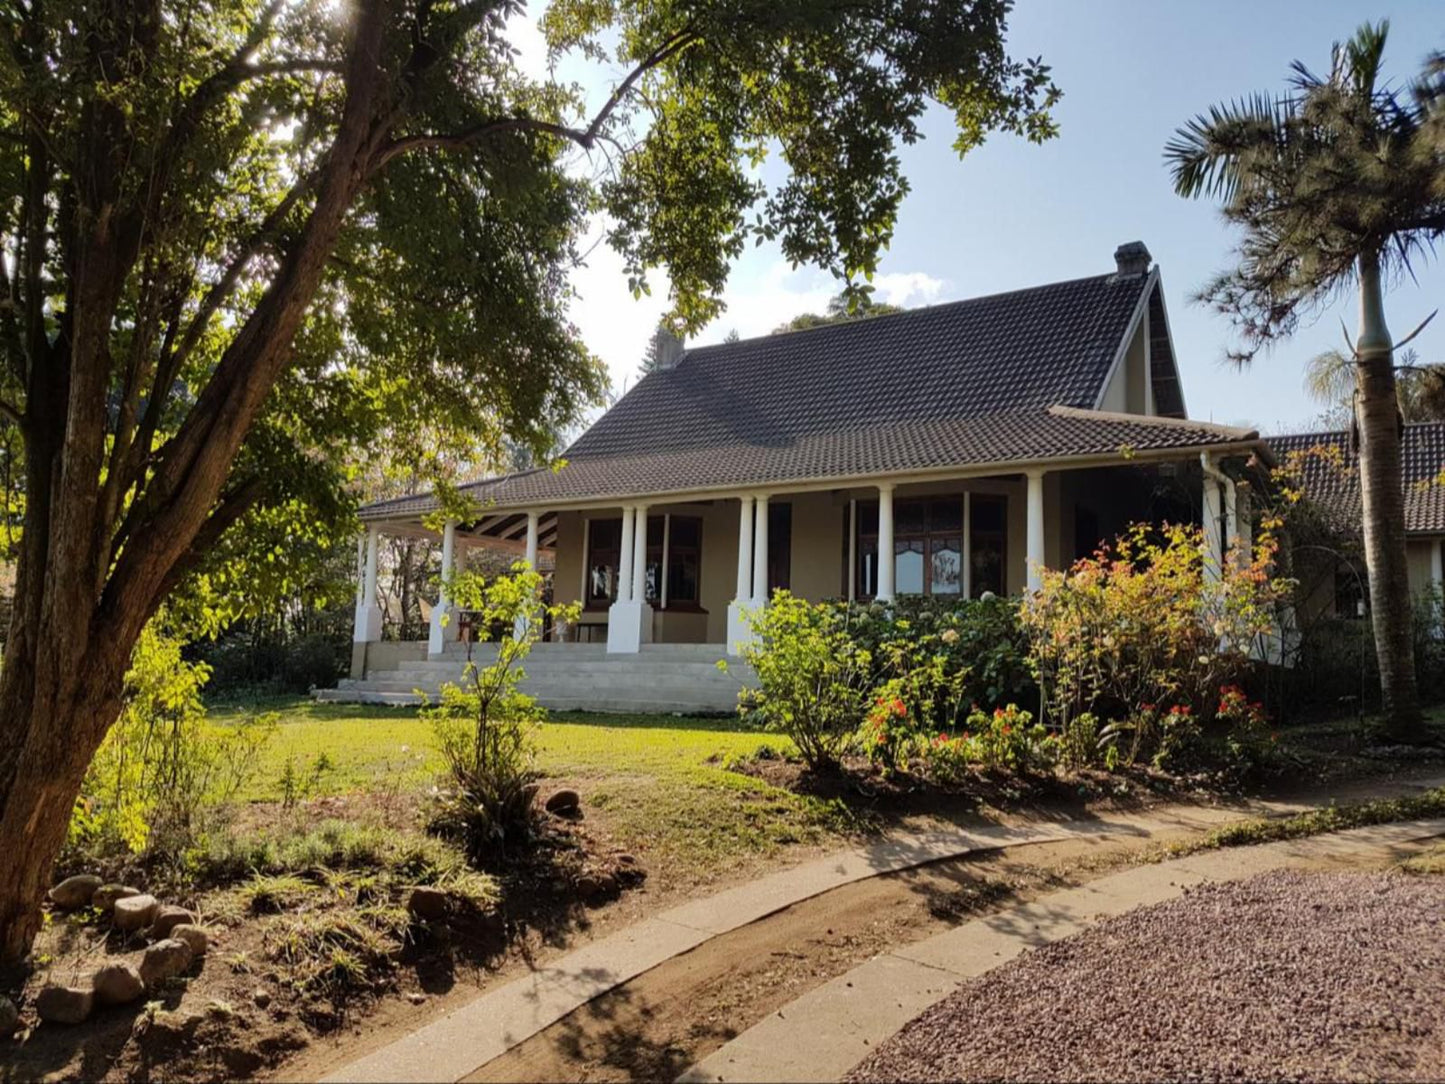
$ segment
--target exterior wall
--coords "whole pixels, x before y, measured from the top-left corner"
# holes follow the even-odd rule
[[[721,644],[727,640],[727,607],[736,592],[738,536],[740,511],[740,502],[733,500],[718,500],[706,505],[685,506],[695,514],[700,514],[703,520],[699,594],[702,608],[706,611],[704,642]],[[682,511],[683,505],[673,510]]]
[[[1148,351],[1148,316],[1139,323],[1122,362],[1111,378],[1100,404],[1100,410],[1119,413],[1155,414],[1149,370]]]
[[[789,502],[792,506],[790,576],[793,594],[810,599],[836,598],[846,592],[844,569],[847,509],[847,499],[829,492],[818,492],[779,496],[776,500]]]
[[[1416,596],[1426,593],[1433,584],[1435,547],[1438,543],[1434,538],[1427,540],[1412,540],[1407,542],[1407,551],[1409,582],[1411,593]]]

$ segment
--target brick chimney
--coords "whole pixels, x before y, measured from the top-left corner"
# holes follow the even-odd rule
[[[659,327],[655,333],[654,342],[654,350],[655,366],[658,371],[669,370],[675,366],[684,352],[684,342],[666,327]]]
[[[1143,241],[1134,241],[1122,244],[1116,249],[1114,256],[1116,263],[1116,278],[1121,279],[1140,277],[1148,273],[1151,261],[1151,256]]]

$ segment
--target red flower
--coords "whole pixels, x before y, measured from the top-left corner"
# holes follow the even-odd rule
[[[895,699],[892,704],[892,709],[895,715],[901,717],[906,714],[906,708],[901,699]]]
[[[1011,733],[1011,726],[1008,724],[1004,724],[1001,729],[1001,733],[1004,735],[1007,735]]]

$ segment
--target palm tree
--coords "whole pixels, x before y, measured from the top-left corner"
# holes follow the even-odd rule
[[[1237,264],[1206,285],[1199,297],[1232,318],[1243,339],[1232,357],[1241,364],[1295,330],[1300,322],[1351,289],[1358,291],[1360,315],[1353,355],[1365,543],[1386,730],[1399,741],[1423,738],[1415,672],[1404,526],[1402,474],[1393,342],[1383,315],[1385,285],[1409,270],[1412,260],[1429,254],[1445,227],[1445,62],[1433,57],[1418,80],[1402,91],[1380,78],[1389,23],[1361,26],[1347,43],[1334,45],[1329,73],[1321,78],[1296,61],[1284,96],[1263,95],[1215,106],[1180,129],[1164,150],[1179,195],[1217,198],[1227,221],[1243,229]]]
[[[1445,363],[1421,364],[1413,348],[1400,351],[1396,372],[1398,408],[1403,421],[1408,423],[1445,421]],[[1306,368],[1305,387],[1310,396],[1327,408],[1326,415],[1335,427],[1348,427],[1353,417],[1352,405],[1356,388],[1354,355],[1338,350],[1330,350],[1311,358]]]

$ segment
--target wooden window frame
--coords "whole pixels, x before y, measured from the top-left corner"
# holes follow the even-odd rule
[[[997,502],[1001,507],[1001,528],[996,532],[1001,546],[1001,587],[1006,588],[1008,559],[1008,495],[965,491],[955,494],[921,495],[917,497],[895,498],[894,514],[895,530],[894,539],[896,560],[896,547],[903,543],[923,542],[924,589],[921,593],[907,592],[911,597],[974,598],[993,587],[982,586],[975,581],[971,565],[974,543],[973,512],[978,503]],[[876,598],[876,591],[870,590],[865,571],[868,555],[873,554],[875,565],[882,560],[878,553],[877,500],[858,500],[856,566],[853,572],[856,599],[866,601]],[[915,502],[926,504],[951,501],[958,503],[962,518],[959,527],[933,529],[926,507],[923,531],[903,531],[897,529],[900,506]],[[933,595],[931,571],[934,544],[941,541],[958,542],[961,565],[959,592]],[[848,517],[844,516],[844,554],[848,552]],[[876,524],[872,530],[864,530],[863,523],[869,517]],[[873,573],[875,589],[878,570],[875,566]],[[895,594],[904,594],[897,589],[895,571]]]
[[[585,610],[606,610],[615,600],[615,592],[620,581],[621,541],[621,516],[611,517],[588,517],[584,553],[586,593],[583,604]],[[661,527],[666,516],[671,516],[674,531],[680,520],[694,521],[697,526],[697,544],[693,546],[679,546],[674,537],[669,540],[669,565],[679,552],[694,554],[697,562],[697,599],[676,599],[670,595],[665,610],[701,613],[703,544],[703,516],[662,513],[655,515],[648,514],[645,529],[651,537],[654,521]],[[592,570],[599,556],[612,558],[614,572],[611,594],[605,597],[592,594]],[[646,565],[644,576],[655,566],[658,570],[658,585],[661,589],[661,577],[667,573],[662,567],[663,546],[660,535],[656,545],[649,540],[646,549]],[[595,542],[600,525],[612,525],[618,533],[618,544],[599,549]],[[657,595],[647,600],[654,605],[661,601]]]

